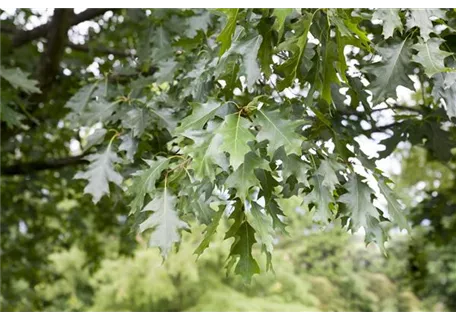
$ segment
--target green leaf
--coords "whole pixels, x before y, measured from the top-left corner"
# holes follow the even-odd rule
[[[109,102],[103,99],[98,99],[97,101],[93,101],[89,102],[85,109],[81,112],[79,117],[77,118],[77,122],[82,125],[87,126],[91,126],[98,122],[103,123],[110,119],[110,118],[118,109],[118,102]]]
[[[21,125],[21,121],[26,118],[23,114],[17,112],[13,109],[5,104],[1,104],[0,111],[0,120],[6,122],[7,126],[10,128],[17,127]]]
[[[84,193],[92,195],[92,199],[94,203],[97,203],[101,198],[105,194],[109,195],[109,182],[112,182],[119,186],[121,186],[123,178],[119,173],[115,171],[113,167],[115,163],[122,162],[115,152],[111,151],[111,146],[108,146],[106,150],[102,153],[92,154],[84,158],[91,162],[85,172],[79,171],[74,177],[74,179],[83,179],[88,180],[88,184],[84,189]]]
[[[274,45],[275,41],[270,22],[270,17],[264,17],[258,25],[257,29],[261,36],[263,40],[262,39],[261,45],[258,51],[258,58],[260,62],[261,70],[264,74],[266,78],[270,77],[272,73],[271,67],[273,64]]]
[[[230,249],[229,260],[227,266],[228,271],[236,262],[235,273],[241,275],[246,283],[250,283],[252,276],[261,272],[257,261],[253,258],[252,251],[252,246],[256,243],[255,236],[255,231],[245,219],[244,215],[239,208],[235,208],[235,210],[232,214],[232,219],[236,220],[226,234],[226,238],[234,237],[235,239]]]
[[[304,196],[304,203],[309,204],[314,204],[315,207],[313,220],[318,221],[327,222],[332,219],[333,215],[330,206],[334,201],[332,193],[327,187],[323,186],[324,177],[319,174],[315,174],[310,178],[310,183],[313,187],[312,191],[308,194]]]
[[[261,35],[246,39],[238,40],[242,32],[240,32],[232,47],[225,54],[221,59],[223,65],[224,65],[223,60],[225,60],[230,56],[234,54],[239,54],[242,58],[243,63],[240,66],[241,73],[246,76],[246,83],[249,88],[253,86],[260,76],[261,72],[259,64],[257,58],[260,47],[263,39]]]
[[[441,123],[434,121],[430,121],[423,124],[416,129],[419,132],[412,132],[411,135],[414,135],[409,138],[412,142],[415,141],[424,142],[424,146],[429,150],[431,155],[439,160],[439,161],[446,162],[450,161],[453,157],[451,150],[456,147],[456,140],[452,138],[450,132],[441,128]]]
[[[203,193],[197,188],[195,186],[193,192],[189,193],[189,197],[188,210],[193,212],[193,213],[201,224],[209,225],[213,217],[216,212],[212,209],[211,204],[212,198],[206,199],[206,194]]]
[[[196,142],[192,145],[185,147],[184,152],[192,157],[193,160],[190,165],[189,168],[193,169],[196,178],[201,181],[205,178],[209,178],[211,181],[215,179],[216,172],[214,166],[217,165],[225,171],[228,171],[228,162],[224,153],[220,152],[223,139],[222,135],[215,133],[212,131],[205,131],[201,130],[193,131],[187,130],[184,135]]]
[[[338,30],[336,30],[336,36],[337,48],[338,58],[336,62],[335,63],[338,72],[342,80],[346,83],[350,82],[347,78],[346,74],[348,70],[348,67],[346,59],[344,52],[345,46],[349,44],[346,40],[346,38],[343,38]]]
[[[198,257],[204,252],[206,248],[208,248],[212,238],[215,234],[218,226],[223,215],[223,210],[219,210],[213,215],[211,223],[208,225],[204,232],[204,237],[199,246],[195,249],[194,254],[198,254]]]
[[[91,135],[87,137],[87,144],[85,145],[83,150],[86,151],[90,149],[91,147],[99,144],[102,143],[107,132],[107,130],[103,128],[99,128],[101,129],[96,129]]]
[[[335,160],[330,158],[322,160],[320,165],[316,173],[323,177],[322,186],[328,188],[329,192],[333,192],[338,184],[339,184],[339,180],[336,174],[337,171],[346,169],[342,165]]]
[[[151,43],[152,41],[152,51],[151,56],[154,61],[159,61],[164,60],[173,56],[173,49],[171,45],[171,38],[166,30],[162,27],[159,27],[152,31]]]
[[[65,108],[67,108],[71,109],[74,113],[79,114],[84,110],[85,110],[90,101],[91,101],[93,93],[94,93],[98,85],[97,83],[95,84],[90,84],[83,87],[74,95],[70,98],[65,105]]]
[[[137,150],[138,144],[138,140],[137,142],[131,133],[128,134],[123,135],[119,138],[123,141],[122,142],[119,146],[119,151],[126,151],[126,157],[129,161],[133,161],[134,160],[134,156]]]
[[[135,196],[133,200],[131,201],[130,206],[131,207],[130,214],[138,212],[142,209],[144,203],[144,199],[147,193],[152,193],[155,189],[155,185],[157,181],[160,177],[163,170],[167,169],[169,164],[169,159],[162,157],[157,157],[157,160],[145,160],[149,167],[149,168],[142,170],[136,171],[133,175],[133,179],[131,187],[128,189],[128,193]]]
[[[402,22],[399,15],[400,9],[396,8],[391,8],[387,9],[376,9],[373,14],[373,19],[383,20],[383,30],[382,35],[383,33],[385,40],[393,36],[395,29],[397,29],[401,32],[403,31],[403,27]]]
[[[430,38],[429,34],[433,31],[433,27],[431,19],[433,17],[441,18],[445,18],[445,11],[438,9],[410,9],[410,15],[407,19],[406,24],[409,29],[416,27],[420,27],[420,35],[426,43]]]
[[[176,198],[166,186],[165,186],[163,190],[159,190],[152,195],[152,200],[146,205],[142,211],[153,211],[153,214],[142,223],[140,224],[139,229],[141,233],[149,229],[153,229],[149,239],[149,245],[153,247],[159,247],[163,258],[167,257],[174,243],[178,243],[180,239],[179,229],[188,228],[188,224],[180,219],[175,209],[176,203]]]
[[[272,217],[273,221],[273,226],[274,230],[280,230],[280,232],[286,235],[289,235],[285,228],[286,228],[287,225],[282,221],[280,217],[285,217],[283,211],[280,206],[274,198],[266,203],[265,209],[268,214]]]
[[[368,224],[367,223],[369,216],[379,220],[379,214],[376,207],[372,203],[371,196],[374,192],[367,184],[362,182],[360,177],[356,174],[352,174],[348,182],[344,185],[348,192],[340,197],[339,201],[346,204],[348,208],[354,232],[356,231],[361,227],[367,228]]]
[[[444,63],[444,59],[452,54],[452,53],[440,50],[440,46],[444,41],[441,39],[433,38],[425,42],[420,41],[412,47],[419,52],[413,56],[413,61],[414,61],[420,64],[424,67],[425,72],[428,77],[432,77],[434,74],[450,70],[450,68],[445,67]]]
[[[367,226],[365,229],[365,241],[366,243],[375,242],[379,247],[382,253],[386,255],[386,250],[384,246],[385,241],[386,241],[388,236],[383,226],[386,222],[380,222],[376,219],[369,216],[367,219]]]
[[[297,180],[305,186],[308,187],[310,186],[307,178],[307,173],[310,169],[310,165],[303,161],[298,155],[294,154],[286,154],[285,150],[283,146],[276,150],[272,160],[281,160],[282,162],[281,167],[282,165],[282,175],[285,181],[291,176],[295,176]]]
[[[321,82],[319,89],[321,92],[321,97],[329,104],[331,104],[332,100],[331,88],[333,83],[339,84],[340,82],[336,72],[335,63],[340,58],[337,54],[338,49],[335,43],[330,41],[324,41],[321,48],[323,52],[322,57],[322,61],[320,65],[321,70],[320,74]]]
[[[282,8],[284,9],[279,8],[275,8],[273,11],[273,15],[275,18],[274,24],[273,25],[273,29],[277,31],[279,42],[282,37],[284,30],[285,21],[287,16],[291,14],[294,10],[290,8]]]
[[[432,92],[432,94],[437,101],[441,98],[445,101],[446,107],[446,111],[449,118],[456,118],[456,81],[451,82],[446,80],[451,77],[449,74],[439,73],[434,76],[434,86]]]
[[[396,98],[396,88],[401,85],[414,91],[413,83],[408,75],[409,73],[411,57],[410,40],[404,40],[401,42],[392,42],[382,47],[378,47],[378,51],[382,57],[382,61],[365,67],[365,70],[375,76],[375,79],[370,82],[368,89],[372,91],[373,98],[372,103],[376,105],[390,97],[392,98]]]
[[[213,86],[212,80],[214,75],[214,67],[216,63],[215,59],[209,64],[209,59],[203,58],[195,64],[193,69],[184,77],[187,79],[192,79],[186,87],[184,87],[183,94],[185,96],[189,95],[193,96],[194,100],[198,101],[202,101],[207,99],[207,95]]]
[[[217,37],[217,41],[221,43],[221,47],[220,51],[219,56],[222,56],[231,46],[232,37],[236,28],[236,22],[239,9],[220,9],[220,11],[224,13],[227,17],[227,21],[225,26],[223,30],[221,31]]]
[[[261,74],[261,72],[257,57],[259,49],[263,40],[261,35],[257,36],[244,42],[236,47],[236,52],[242,55],[243,59],[243,63],[241,67],[241,73],[244,73],[246,76],[246,81],[248,88],[252,87],[259,78]]]
[[[151,118],[149,114],[147,109],[143,108],[134,108],[127,112],[126,117],[122,119],[122,125],[126,128],[131,129],[134,137],[138,137],[142,135],[145,131],[149,124]]]
[[[301,150],[301,144],[303,140],[302,136],[295,132],[299,126],[305,123],[304,121],[292,121],[282,118],[279,111],[264,111],[260,109],[256,113],[254,124],[261,127],[257,136],[258,143],[268,139],[268,150],[271,156],[279,148],[283,145],[287,153],[295,153],[299,154]]]
[[[386,183],[384,178],[380,178],[378,181],[378,185],[381,192],[385,197],[387,201],[388,205],[388,213],[391,217],[394,222],[402,229],[408,230],[409,232],[411,231],[404,214],[405,209],[403,207],[398,201],[395,196],[393,192]]]
[[[19,68],[5,68],[0,65],[0,76],[10,83],[15,89],[20,89],[29,94],[34,93],[42,93],[38,87],[38,81],[34,80],[28,79],[29,75],[28,73],[24,72]]]
[[[267,164],[264,159],[258,156],[254,152],[250,152],[245,155],[244,163],[239,166],[227,179],[225,183],[228,188],[236,188],[236,195],[243,201],[248,198],[249,190],[252,186],[257,186],[259,182],[254,172],[254,169],[268,169]]]
[[[302,25],[299,26],[303,29],[299,33],[283,42],[278,46],[277,51],[285,50],[291,53],[291,57],[286,60],[285,62],[280,65],[276,66],[276,70],[283,78],[283,80],[279,81],[277,86],[280,91],[288,87],[290,87],[294,80],[299,74],[298,70],[301,64],[302,58],[304,54],[306,48],[309,30],[312,22],[313,15],[305,14],[301,21]]]
[[[244,161],[244,156],[250,151],[250,147],[248,146],[247,142],[255,140],[255,136],[249,131],[249,127],[253,124],[249,121],[242,117],[240,113],[227,115],[217,132],[222,138],[223,143],[220,146],[220,150],[229,153],[230,156],[229,161],[235,171]]]
[[[274,192],[275,187],[279,186],[279,184],[277,180],[273,177],[271,172],[263,169],[255,169],[255,174],[258,179],[260,182],[261,187],[260,192],[258,197],[264,197],[266,203],[271,200],[275,197]]]
[[[180,125],[176,128],[175,132],[180,134],[187,130],[193,130],[202,129],[207,122],[214,117],[216,113],[224,104],[213,100],[209,100],[208,102],[202,104],[198,103],[191,103],[193,110],[192,114],[183,119]]]
[[[346,204],[346,213],[350,218],[350,227],[353,232],[357,231],[361,227],[363,227],[366,233],[365,238],[367,243],[373,241],[377,243],[382,251],[385,252],[384,243],[386,239],[386,234],[382,227],[378,211],[376,207],[372,203],[373,190],[365,183],[361,181],[361,179],[358,175],[354,173],[350,177],[347,183],[344,185],[348,192],[339,198],[339,202]]]
[[[169,131],[171,132],[176,128],[177,124],[177,120],[174,115],[172,109],[163,107],[163,108],[158,107],[156,102],[151,103],[147,104],[148,110],[152,113],[152,117],[158,120],[158,123],[161,128],[165,128]]]
[[[178,65],[178,63],[172,58],[169,59],[160,61],[157,65],[159,69],[155,75],[158,83],[168,82],[172,83],[174,79],[174,73],[177,69]]]
[[[366,32],[362,30],[358,27],[359,19],[355,18],[350,14],[349,10],[339,9],[328,9],[328,15],[329,19],[338,29],[342,36],[350,39],[356,46],[369,50],[370,48],[370,41],[368,37]],[[325,42],[329,42],[327,37],[325,37]]]
[[[211,15],[209,12],[205,12],[200,15],[196,15],[191,17],[187,20],[187,24],[188,26],[185,31],[185,36],[189,38],[193,38],[197,36],[197,33],[200,29],[204,33],[206,33],[210,24],[211,24]]]
[[[267,269],[272,268],[271,261],[271,256],[273,249],[273,237],[274,233],[273,226],[273,222],[271,217],[263,212],[264,210],[260,205],[255,202],[251,202],[250,205],[251,206],[249,210],[246,210],[246,217],[248,221],[255,231],[255,235],[258,243],[262,246],[262,250],[266,253],[267,259]]]

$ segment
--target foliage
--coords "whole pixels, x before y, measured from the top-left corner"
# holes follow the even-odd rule
[[[309,211],[314,222],[351,231],[365,230],[365,240],[384,248],[390,227],[409,228],[404,209],[391,189],[390,181],[375,163],[389,156],[402,141],[424,149],[430,160],[442,164],[454,161],[456,104],[455,93],[456,11],[449,9],[217,9],[89,9],[76,15],[72,9],[56,9],[45,26],[29,30],[29,22],[44,15],[36,10],[18,9],[12,14],[1,11],[1,169],[2,305],[13,310],[22,297],[13,287],[21,280],[30,296],[35,296],[36,285],[55,276],[47,267],[51,253],[79,246],[85,249],[92,272],[96,270],[107,253],[103,243],[111,237],[120,242],[115,251],[134,255],[134,233],[144,232],[150,245],[159,247],[165,258],[179,242],[183,230],[197,231],[193,252],[200,256],[218,234],[229,244],[224,252],[226,267],[250,283],[253,275],[274,268],[275,240],[286,235],[296,214],[284,212],[283,201],[294,198]],[[358,139],[363,136],[376,138],[380,132],[385,149],[377,157],[368,157]],[[356,277],[345,277],[346,292],[360,293]],[[397,88],[411,90],[416,98],[411,105],[402,100]],[[84,34],[78,24],[88,19],[94,23]],[[39,300],[29,302],[37,309],[44,307]],[[379,199],[386,199],[385,207],[378,204]]]

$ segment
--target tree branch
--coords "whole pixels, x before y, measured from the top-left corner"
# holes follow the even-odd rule
[[[51,26],[52,21],[45,24],[39,26],[31,30],[25,31],[21,31],[15,35],[12,42],[12,46],[15,48],[19,47],[33,40],[46,36]],[[73,26],[85,21],[90,20],[111,10],[113,11],[116,9],[88,9],[78,14],[73,16],[69,21],[69,26]]]
[[[6,23],[0,23],[0,32],[10,34],[15,34],[17,30],[15,29],[17,28],[7,25],[4,24]]]
[[[68,47],[74,50],[78,51],[87,52],[91,52],[91,51],[103,54],[113,54],[114,56],[123,57],[127,57],[134,56],[128,51],[130,50],[117,50],[109,48],[101,47],[90,47],[87,45],[80,45],[72,43],[68,43],[67,46]]]
[[[62,58],[67,41],[67,32],[70,26],[69,21],[74,16],[73,9],[55,9],[54,14],[51,21],[50,20],[47,36],[47,44],[44,52],[41,56],[37,71],[38,75],[37,77],[40,83],[40,88],[44,96],[59,70],[61,58]]]
[[[25,163],[18,163],[11,166],[2,166],[1,170],[1,174],[5,176],[20,175],[26,175],[36,171],[51,170],[59,169],[64,167],[77,165],[87,163],[87,160],[83,159],[88,154],[82,154],[82,155],[64,158],[45,161],[37,161]]]
[[[119,57],[129,57],[133,55],[129,49],[122,50],[118,50],[110,48],[102,47],[96,46],[98,47],[91,47],[85,44],[81,45],[69,42],[65,45],[69,48],[76,51],[87,52],[91,52],[91,51],[103,54],[112,54]],[[0,25],[0,32],[7,34],[12,34],[12,35],[16,34],[22,31],[18,31],[15,27],[10,26]]]
[[[394,122],[392,123],[387,125],[381,126],[376,126],[371,129],[363,131],[366,133],[370,133],[370,134],[378,132],[382,133],[383,132],[387,130],[392,129],[396,126],[401,125],[401,122]]]

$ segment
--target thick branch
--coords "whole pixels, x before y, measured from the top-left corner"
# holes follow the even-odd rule
[[[66,44],[67,47],[72,49],[72,50],[84,52],[90,52],[92,51],[97,53],[106,54],[112,54],[119,57],[129,57],[134,55],[129,51],[131,50],[118,50],[110,48],[102,47],[99,46],[95,47],[91,47],[85,44],[83,45],[75,44],[70,42]],[[0,25],[0,32],[8,34],[16,34],[21,31],[19,31],[18,32],[16,28],[10,26],[6,26]]]
[[[50,20],[47,36],[47,42],[45,52],[41,55],[40,62],[38,66],[38,79],[40,83],[40,88],[43,93],[44,94],[50,86],[59,70],[61,58],[62,58],[67,41],[67,32],[70,26],[69,23],[74,14],[72,9],[55,9],[54,14],[51,21]]]
[[[20,31],[13,39],[12,46],[16,48],[21,46],[33,40],[43,37],[45,37],[51,27],[52,21],[37,27],[31,30],[25,31]],[[109,11],[115,9],[88,9],[72,17],[69,22],[69,26],[73,26],[85,21],[90,20]]]
[[[85,154],[76,156],[59,159],[55,159],[46,161],[39,161],[24,163],[18,163],[14,165],[10,166],[2,166],[1,170],[1,174],[5,176],[18,175],[23,175],[32,173],[38,171],[59,169],[64,167],[77,165],[87,163],[87,160],[82,159],[87,155]]]
[[[87,52],[91,52],[91,51],[103,54],[113,54],[114,56],[123,57],[128,57],[133,55],[126,50],[117,50],[109,48],[103,47],[90,47],[87,45],[80,45],[72,43],[68,43],[67,46],[68,47],[74,50],[78,51]]]
[[[0,23],[0,32],[8,34],[14,34],[16,32],[16,28],[8,25],[3,24],[5,23]]]
[[[387,125],[381,126],[376,126],[371,129],[367,130],[364,131],[367,133],[371,133],[369,134],[376,133],[382,133],[386,131],[387,130],[393,129],[396,125],[397,126],[401,124],[401,122],[394,122],[392,123]]]

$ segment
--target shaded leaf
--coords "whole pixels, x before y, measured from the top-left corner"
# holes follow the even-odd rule
[[[375,76],[375,79],[369,84],[368,89],[372,91],[373,98],[371,102],[375,105],[389,98],[396,98],[396,88],[401,85],[414,91],[413,83],[408,75],[409,73],[411,57],[410,40],[404,40],[401,42],[393,42],[382,47],[378,47],[378,51],[382,57],[382,61],[365,67],[365,70]]]
[[[200,131],[187,131],[183,134],[196,142],[192,145],[186,147],[184,151],[191,156],[193,160],[189,167],[194,170],[194,174],[197,179],[201,181],[205,178],[209,178],[211,180],[215,180],[216,171],[214,166],[217,165],[225,171],[228,171],[228,161],[224,153],[220,151],[223,139],[222,135],[209,131],[198,130]]]
[[[227,266],[228,271],[236,262],[235,273],[241,275],[245,282],[250,283],[252,276],[261,272],[257,261],[253,258],[252,251],[252,246],[256,243],[255,236],[255,231],[245,219],[244,215],[240,210],[240,208],[236,208],[231,217],[235,220],[233,224],[226,234],[226,238],[234,237],[235,239],[230,249],[229,260]]]
[[[191,17],[187,20],[187,27],[185,30],[185,36],[191,38],[197,37],[196,36],[198,31],[200,30],[206,33],[210,24],[211,24],[211,14],[208,12],[204,12],[200,15],[196,15]]]
[[[451,74],[437,73],[439,74],[434,75],[434,86],[432,92],[435,99],[438,100],[441,98],[445,101],[446,107],[446,111],[449,118],[456,118],[456,81],[448,81],[448,78],[451,78]]]
[[[177,70],[178,64],[173,58],[165,60],[160,61],[157,65],[159,69],[156,73],[155,75],[158,83],[168,82],[172,82],[174,78],[174,72]]]
[[[302,160],[298,155],[294,154],[286,154],[284,147],[280,147],[273,156],[273,160],[281,160],[282,162],[281,167],[282,165],[282,175],[285,181],[291,176],[295,176],[297,180],[305,186],[309,188],[309,183],[307,177],[307,173],[311,167],[307,163]]]
[[[428,77],[432,77],[434,74],[450,70],[450,68],[445,67],[444,63],[444,59],[452,54],[452,53],[440,50],[439,48],[443,41],[442,39],[433,38],[426,42],[421,42],[414,45],[413,48],[418,51],[416,55],[413,56],[413,61],[414,61],[420,64],[424,67],[425,72]]]
[[[336,174],[337,171],[346,169],[342,165],[335,160],[330,158],[322,160],[320,165],[316,173],[323,177],[322,186],[328,188],[332,193],[336,187],[339,183],[339,180]]]
[[[254,120],[255,125],[262,126],[256,138],[260,142],[268,139],[268,151],[272,156],[279,147],[284,146],[287,153],[300,153],[301,148],[302,138],[299,134],[295,132],[298,127],[304,123],[304,121],[293,121],[287,120],[281,117],[279,111],[264,111],[260,109],[256,112],[256,116]]]
[[[271,217],[263,212],[263,208],[255,202],[251,202],[250,205],[251,205],[250,210],[246,210],[246,217],[248,221],[255,231],[255,235],[259,244],[262,246],[262,250],[266,253],[267,259],[267,269],[272,268],[271,260],[271,256],[273,249],[273,237],[274,233],[273,226],[273,222]]]
[[[96,84],[90,84],[83,87],[74,95],[70,98],[65,105],[65,107],[70,109],[77,114],[80,114],[87,106],[91,100],[92,96],[96,89],[98,85]]]
[[[26,117],[22,114],[17,112],[12,108],[4,104],[1,104],[0,111],[0,120],[6,122],[7,126],[10,128],[17,127],[21,125],[21,121],[25,119]]]
[[[301,21],[302,22],[301,29],[293,36],[283,42],[278,46],[277,51],[285,50],[290,52],[291,56],[283,63],[275,67],[277,71],[284,79],[278,82],[278,89],[282,90],[290,86],[294,80],[299,75],[298,70],[301,64],[301,61],[305,51],[307,43],[308,35],[313,15],[305,14]]]
[[[265,209],[268,214],[271,215],[273,222],[273,226],[274,230],[280,230],[280,232],[286,235],[288,235],[288,233],[285,229],[287,225],[284,223],[280,217],[285,217],[283,211],[280,206],[274,198],[266,203]]]
[[[15,89],[20,89],[29,94],[34,93],[42,93],[38,87],[38,81],[30,79],[28,79],[29,75],[28,73],[24,72],[19,68],[5,68],[0,65],[0,76],[10,83]]]
[[[134,156],[136,152],[138,145],[138,143],[133,136],[131,132],[128,134],[123,135],[119,138],[123,141],[122,142],[119,146],[119,151],[126,151],[126,157],[129,161],[133,161],[134,160]]]
[[[200,104],[200,103],[191,103],[193,110],[192,114],[183,119],[180,125],[176,129],[176,133],[181,133],[187,130],[191,129],[195,130],[198,129],[202,129],[207,122],[215,116],[216,112],[225,104],[213,100],[209,100],[208,102]]]
[[[410,228],[407,222],[406,218],[404,214],[405,208],[399,203],[390,187],[387,185],[384,178],[380,178],[378,181],[378,185],[381,192],[385,197],[387,201],[388,205],[388,212],[394,222],[402,229],[408,230],[410,233]]]
[[[253,186],[258,185],[258,180],[254,172],[254,169],[268,169],[266,161],[262,158],[257,155],[253,152],[250,152],[245,155],[244,163],[239,166],[227,179],[225,183],[228,188],[236,188],[236,195],[243,201],[248,197],[249,189]]]
[[[357,231],[360,227],[364,227],[367,231],[369,218],[379,219],[379,214],[376,207],[372,203],[371,196],[374,192],[366,183],[362,182],[360,177],[356,174],[352,174],[348,182],[344,185],[348,192],[340,197],[339,201],[347,205],[350,215],[352,230]]]
[[[157,157],[157,160],[145,160],[149,167],[149,168],[142,170],[136,171],[133,175],[133,180],[132,184],[128,190],[128,194],[134,195],[134,199],[131,201],[130,206],[131,207],[130,214],[138,212],[142,209],[144,203],[144,199],[147,194],[153,192],[155,189],[155,185],[157,181],[160,177],[163,170],[167,168],[169,164],[169,159],[162,157]]]
[[[313,220],[326,222],[332,219],[333,214],[330,208],[330,204],[334,202],[333,196],[331,192],[328,188],[323,185],[324,176],[318,174],[314,174],[310,179],[310,183],[313,187],[312,191],[308,194],[304,196],[304,203],[309,204],[314,204],[315,207]]]
[[[204,252],[206,248],[208,248],[212,238],[215,234],[218,226],[223,215],[223,210],[219,210],[213,215],[211,223],[207,226],[204,232],[204,238],[195,250],[194,253],[198,255],[198,257]]]
[[[122,125],[126,128],[131,129],[134,137],[138,137],[142,135],[146,129],[149,124],[150,120],[150,116],[147,109],[141,108],[134,108],[127,112],[126,117],[122,119]]]

